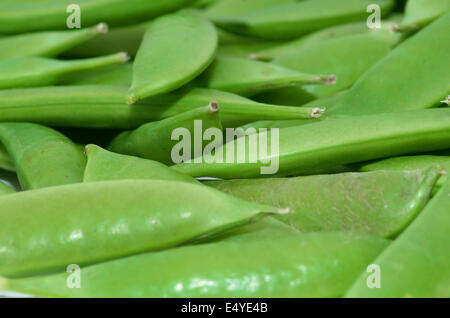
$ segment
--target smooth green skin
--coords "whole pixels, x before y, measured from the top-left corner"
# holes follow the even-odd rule
[[[197,156],[201,156],[204,148],[209,142],[202,140],[202,144],[196,145],[196,134],[200,132],[202,138],[204,132],[210,128],[217,128],[222,130],[222,126],[219,114],[219,105],[212,103],[206,107],[203,107],[168,118],[160,121],[147,123],[132,131],[128,131],[121,133],[113,139],[108,147],[109,151],[140,157],[157,161],[167,165],[173,165],[172,153],[173,147],[181,141],[172,139],[172,135],[175,129],[184,128],[189,131],[191,138],[191,154],[192,158],[196,157],[195,152],[195,147],[200,147],[201,153]],[[199,132],[195,132],[195,121],[200,121],[202,130]]]
[[[63,31],[47,31],[14,35],[15,36],[0,37],[0,59],[5,59],[30,56],[34,56],[53,57],[71,49],[76,46],[99,36],[99,35],[107,32],[108,28],[106,24],[102,23],[94,27],[77,30]]]
[[[369,15],[366,11],[368,4],[376,4],[380,5],[382,17],[389,14],[393,7],[394,2],[391,0],[379,0],[375,1],[367,0],[315,0],[313,1],[305,1],[282,4],[259,10],[253,11],[249,13],[228,18],[215,18],[214,22],[218,25],[226,30],[242,34],[268,39],[294,39],[304,34],[325,28],[335,25],[358,21],[365,21]]]
[[[108,33],[100,36],[92,40],[87,41],[73,48],[64,54],[65,57],[76,58],[82,58],[106,55],[121,51],[127,52],[130,56],[134,57],[136,54],[142,41],[144,34],[150,22],[145,22],[139,24],[111,29]]]
[[[358,166],[359,171],[366,171],[389,170],[408,170],[423,169],[432,166],[436,166],[440,168],[442,176],[438,181],[434,189],[432,190],[437,191],[446,182],[447,176],[450,172],[450,156],[421,155],[415,156],[404,156],[385,159],[378,161],[366,163]]]
[[[2,231],[0,235],[0,275],[9,277],[24,276],[64,269],[70,264],[84,265],[148,251],[152,251],[170,248],[198,237],[210,235],[245,224],[251,220],[267,213],[281,213],[286,211],[276,208],[255,204],[238,199],[205,186],[182,182],[155,180],[123,180],[119,181],[90,182],[42,189],[0,197]],[[16,230],[20,223],[20,231]]]
[[[69,77],[62,78],[63,84],[68,85],[109,85],[130,87],[132,80],[132,72],[133,62],[128,62],[123,64],[102,68],[90,70],[74,74]]]
[[[217,57],[221,57],[242,58],[247,59],[252,57],[252,53],[260,50],[269,48],[278,45],[278,42],[268,41],[260,41],[256,42],[241,43],[235,44],[219,45],[217,52]]]
[[[334,84],[334,76],[330,75],[321,75],[301,73],[293,70],[268,63],[239,58],[228,58],[218,57],[197,80],[199,85],[204,87],[226,91],[242,95],[252,95],[270,89],[294,85],[317,84]]]
[[[208,7],[213,4],[217,2],[219,0],[196,0],[189,6],[196,8],[203,8]]]
[[[8,194],[15,193],[16,191],[11,187],[5,183],[0,180],[0,196],[2,196]]]
[[[155,95],[169,92],[182,86],[193,79],[206,69],[213,59],[217,48],[218,38],[216,30],[213,24],[203,16],[197,13],[188,11],[184,11],[161,17],[152,22],[145,33],[143,41],[136,56],[133,66],[133,81],[128,93],[127,101],[133,103],[138,100]]]
[[[300,175],[335,166],[398,155],[446,149],[450,147],[450,109],[433,109],[403,113],[397,113],[329,119],[306,125],[283,128],[279,129],[279,166],[278,175]],[[203,158],[201,163],[186,162],[172,167],[178,171],[197,177],[215,177],[227,179],[261,177],[261,167],[265,166],[262,162],[272,161],[269,155],[259,156],[258,162],[238,162],[236,158],[238,151],[234,151],[234,162],[216,163],[214,158]],[[261,139],[244,136],[246,148],[245,160],[248,161],[249,140]],[[270,149],[271,135],[270,130],[267,134],[268,145],[266,149]],[[226,159],[226,149],[230,145],[224,145],[223,154]]]
[[[176,172],[159,162],[141,158],[114,153],[106,150],[96,145],[90,144],[85,147],[85,153],[87,157],[87,163],[84,173],[83,182],[107,181],[114,180],[137,179],[167,180],[172,181],[186,182],[198,184],[197,180],[189,176]]]
[[[342,233],[312,233],[274,239],[227,242],[182,247],[157,253],[149,253],[117,260],[82,269],[82,288],[67,288],[66,281],[69,273],[18,280],[0,280],[0,289],[18,291],[34,295],[56,297],[256,297],[340,297],[356,277],[390,242],[383,239],[364,235],[358,237]]]
[[[99,68],[116,64],[125,63],[128,59],[127,53],[118,53],[112,55],[101,57],[77,60],[57,60],[41,57],[24,57],[4,60],[0,60],[0,89],[19,88],[30,87],[47,86],[60,83],[63,76],[69,77],[75,73],[92,69]]]
[[[373,234],[381,237],[390,238],[402,231],[421,210],[428,201],[432,189],[438,177],[437,171],[429,171],[417,170],[413,171],[381,171],[365,173],[347,173],[332,175],[320,175],[291,178],[250,179],[206,182],[206,184],[224,192],[249,201],[277,206],[285,206],[291,209],[292,213],[282,216],[277,216],[277,219],[304,233],[322,231],[342,231]]]
[[[111,25],[126,25],[132,23],[137,23],[178,9],[191,2],[190,0],[96,0],[79,0],[76,4],[80,6],[81,10],[81,20],[82,26],[90,26],[100,22],[105,22]],[[69,0],[27,1],[20,0],[9,3],[0,3],[0,33],[9,34],[20,33],[44,30],[67,29],[66,21],[71,13],[67,13],[67,7],[74,2]]]
[[[450,50],[450,44],[448,40],[448,31],[450,27],[450,12],[445,15],[401,44],[376,64],[359,79],[337,106],[330,110],[329,114],[350,115],[356,115],[382,113],[423,109],[439,105],[441,100],[447,96],[450,90],[450,60],[447,55]],[[404,85],[404,89],[399,89],[399,85]]]
[[[409,30],[407,29],[421,28],[427,25],[445,13],[450,10],[450,0],[408,0],[407,4],[406,4],[404,17],[399,26],[400,30],[404,29]]]
[[[222,18],[233,17],[252,12],[258,10],[268,8],[282,4],[295,2],[299,0],[220,0],[216,2],[216,3],[204,10],[206,16],[212,19],[217,18]]]
[[[221,118],[224,127],[237,127],[258,120],[297,119],[311,118],[311,108],[281,106],[258,103],[234,94],[215,90],[198,88],[179,90],[168,94],[155,96],[133,105],[127,105],[124,100],[127,88],[119,85],[81,85],[83,86],[48,87],[4,90],[0,92],[0,121],[25,121],[57,126],[70,127],[132,129],[151,121],[156,121],[177,115],[197,108],[201,105],[206,105],[212,101],[219,102],[221,109]]]
[[[15,171],[15,168],[14,163],[11,157],[8,153],[4,146],[0,142],[0,169],[6,170],[9,171]]]
[[[19,181],[24,190],[33,189],[80,182],[82,181],[86,161],[81,148],[66,137],[53,129],[40,125],[29,123],[0,123],[0,140],[3,144],[13,160],[16,168]]]
[[[447,182],[438,193],[408,228],[387,248],[372,262],[381,267],[381,288],[367,289],[366,281],[369,274],[363,273],[346,293],[345,297],[399,297],[429,297],[436,298],[441,297],[446,298],[450,297],[450,255],[447,250],[450,243],[450,215],[449,211],[450,203],[450,181]]]
[[[273,60],[272,63],[301,72],[316,74],[336,74],[336,85],[319,85],[303,86],[303,89],[318,97],[322,97],[329,96],[343,90],[351,87],[367,70],[384,57],[391,51],[392,46],[400,40],[401,36],[390,31],[380,30],[381,31],[346,36],[314,43],[298,50],[294,53],[282,56]]]

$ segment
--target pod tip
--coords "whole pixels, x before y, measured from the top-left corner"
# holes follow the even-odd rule
[[[99,23],[96,27],[96,29],[99,33],[104,34],[108,33],[109,29],[108,25],[105,23]]]
[[[254,53],[250,53],[248,56],[248,59],[252,60],[256,60],[258,59],[258,55]]]
[[[210,111],[213,113],[218,112],[219,110],[219,104],[217,102],[213,101],[208,105]]]
[[[391,28],[392,31],[395,32],[400,32],[398,33],[404,32],[408,32],[415,31],[419,29],[419,27],[413,24],[393,24]]]
[[[137,100],[135,95],[136,94],[133,93],[129,94],[126,98],[126,103],[130,105],[133,104],[135,104]]]
[[[337,80],[337,79],[336,75],[332,74],[330,75],[326,75],[322,76],[323,84],[328,85],[335,85]]]
[[[276,213],[280,215],[288,214],[292,212],[290,208],[279,208]]]
[[[445,99],[440,102],[448,105],[450,105],[450,95],[449,95],[445,98],[447,99]]]
[[[121,52],[119,53],[121,60],[121,62],[124,63],[128,62],[130,59],[130,57],[127,52]]]
[[[326,110],[326,108],[321,108],[315,107],[317,108],[313,108],[311,112],[311,117],[316,119],[321,117]]]

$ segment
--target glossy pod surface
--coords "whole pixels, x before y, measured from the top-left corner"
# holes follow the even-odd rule
[[[304,235],[294,235],[290,237],[277,239],[245,242],[223,242],[185,247],[162,252],[144,254],[96,265],[82,269],[83,277],[83,288],[66,288],[67,273],[19,280],[1,280],[0,289],[13,290],[43,296],[70,297],[241,297],[336,297],[342,295],[355,278],[388,244],[386,240],[370,236],[356,236],[340,233],[315,233]],[[122,285],[123,280],[128,284]]]
[[[197,237],[223,231],[248,222],[252,219],[267,212],[285,211],[281,209],[249,203],[204,186],[182,182],[151,180],[124,180],[73,184],[19,193],[0,197],[1,219],[2,229],[0,236],[0,274],[4,276],[23,276],[56,270],[63,270],[70,264],[84,265],[146,251],[169,248]],[[21,232],[17,232],[17,224],[20,224]]]
[[[398,28],[407,30],[420,28],[425,26],[440,16],[444,14],[450,10],[450,0],[408,0],[405,9],[405,15]]]
[[[11,171],[15,171],[15,168],[14,163],[11,157],[1,142],[0,145],[0,169]]]
[[[450,182],[447,182],[411,225],[385,250],[372,262],[380,266],[382,274],[382,287],[369,289],[366,284],[367,274],[363,274],[356,281],[346,294],[346,297],[439,297],[450,298],[450,255],[447,250],[450,243],[450,215],[449,211],[450,203]]]

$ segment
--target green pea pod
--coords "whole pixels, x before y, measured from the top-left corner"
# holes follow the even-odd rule
[[[252,12],[258,10],[272,7],[281,4],[288,3],[292,3],[298,0],[220,0],[215,3],[204,11],[206,16],[210,18],[222,18],[233,17]]]
[[[81,148],[66,137],[53,129],[35,124],[27,123],[0,123],[0,139],[13,159],[17,172],[20,183],[23,189],[35,189],[45,187],[81,182],[86,161],[83,155]]]
[[[133,103],[147,97],[172,91],[189,82],[206,69],[213,59],[217,46],[217,33],[212,23],[200,14],[188,11],[184,11],[175,14],[167,15],[157,19],[149,25],[133,65],[133,82],[128,92],[127,103]]]
[[[450,27],[450,12],[445,15],[404,42],[371,68],[359,79],[337,106],[330,110],[330,114],[349,115],[355,115],[413,110],[428,108],[438,105],[450,90],[450,60],[447,55],[450,50],[450,44],[448,40],[448,31]],[[404,90],[399,91],[398,87],[399,83],[407,83]]]
[[[66,76],[70,77],[74,73],[86,70],[108,66],[116,64],[125,63],[129,58],[126,53],[118,53],[112,55],[87,59],[77,60],[56,60],[40,57],[26,57],[4,60],[0,60],[0,89],[45,86],[60,83],[62,77]]]
[[[445,108],[401,113],[396,113],[329,119],[306,125],[282,128],[277,131],[259,132],[256,138],[252,136],[242,136],[237,140],[229,143],[200,159],[175,165],[173,168],[181,172],[197,177],[215,177],[227,179],[260,177],[265,174],[292,175],[307,174],[318,170],[346,164],[398,155],[446,149],[450,147],[450,110]],[[256,153],[256,143],[267,143],[267,150]],[[236,151],[237,145],[244,145],[244,153]],[[228,149],[233,149],[232,155],[227,155]],[[222,152],[224,158],[217,158]],[[276,134],[272,141],[272,133]]]
[[[87,158],[87,162],[84,174],[83,182],[106,181],[113,180],[136,179],[170,180],[182,182],[199,183],[196,179],[176,172],[159,162],[110,152],[95,145],[91,144],[86,146],[85,151]]]
[[[273,89],[262,92],[255,95],[251,96],[252,100],[263,103],[282,105],[302,106],[317,99],[317,96],[315,96],[299,86],[292,86],[288,87],[285,87]]]
[[[9,121],[32,122],[56,126],[75,127],[132,129],[151,121],[155,121],[167,118],[195,109],[212,101],[218,102],[221,106],[221,119],[224,127],[237,127],[257,120],[298,119],[313,118],[317,116],[318,109],[261,104],[235,94],[214,90],[197,88],[180,90],[164,95],[155,96],[133,105],[127,105],[124,100],[127,88],[119,85],[86,85],[88,86],[49,87],[0,90],[0,121]]]
[[[250,41],[247,43],[243,43],[223,45],[219,45],[217,52],[217,57],[222,57],[248,59],[253,52],[273,47],[279,44],[278,42],[268,41]]]
[[[433,190],[434,192],[440,189],[442,185],[446,182],[447,176],[450,172],[450,156],[422,155],[418,155],[416,156],[404,156],[385,159],[373,162],[365,163],[357,165],[358,169],[361,171],[393,170],[408,170],[423,169],[431,166],[435,166],[439,167],[442,175],[443,175],[438,181],[434,189]]]
[[[294,53],[282,56],[273,60],[275,64],[298,71],[315,74],[331,73],[336,75],[336,85],[320,85],[303,86],[303,89],[315,96],[320,97],[328,96],[349,88],[371,67],[388,54],[391,50],[392,46],[400,40],[401,35],[392,33],[391,31],[381,30],[375,32],[350,35],[333,39],[317,42],[298,50]]]
[[[122,180],[84,183],[34,190],[0,197],[2,231],[0,235],[0,274],[6,276],[23,276],[64,269],[70,264],[85,265],[138,253],[169,248],[198,237],[210,235],[245,224],[267,213],[286,213],[286,210],[247,202],[222,193],[204,186],[181,182],[154,180]]]
[[[33,56],[54,57],[76,46],[108,32],[108,25],[101,23],[94,27],[70,31],[47,31],[9,36],[0,38],[0,59],[5,59],[21,57]]]
[[[0,196],[2,196],[8,194],[15,193],[16,191],[11,187],[5,183],[1,180],[0,181]]]
[[[388,241],[376,237],[363,235],[358,237],[342,233],[313,233],[283,238],[244,242],[240,241],[182,247],[157,253],[149,253],[96,265],[81,269],[82,277],[82,288],[67,288],[67,273],[25,279],[11,280],[1,279],[0,290],[17,291],[34,295],[56,297],[231,297],[336,297],[341,296],[360,272],[388,245]]]
[[[378,265],[380,270],[381,288],[368,288],[367,282],[369,273],[363,273],[346,293],[346,297],[398,297],[429,297],[436,298],[441,297],[446,298],[450,297],[450,255],[447,250],[450,243],[450,216],[449,212],[450,202],[450,181],[448,181],[409,227],[387,248],[377,257],[372,263]]]
[[[266,204],[289,207],[292,211],[289,215],[276,217],[280,220],[302,232],[325,231],[345,231],[372,234],[387,238],[392,237],[403,230],[427,203],[432,189],[438,177],[436,170],[416,171],[381,171],[365,173],[347,173],[332,175],[321,175],[291,178],[276,178],[221,181],[211,181],[206,184],[224,192],[246,200]]]
[[[0,169],[6,170],[9,171],[15,171],[15,168],[14,163],[4,146],[0,142]]]
[[[68,22],[74,22],[71,18],[71,14],[78,13],[81,17],[81,24],[84,26],[90,26],[103,21],[113,25],[126,25],[132,22],[136,23],[141,21],[145,21],[156,16],[177,10],[192,0],[105,0],[101,1],[83,0],[78,0],[76,3],[79,7],[78,11],[73,5],[73,1],[69,0],[27,1],[19,0],[14,2],[4,3],[0,3],[0,33],[10,34],[53,29],[51,30],[68,28]]]
[[[62,83],[66,85],[109,85],[130,87],[132,80],[132,69],[133,65],[132,62],[128,62],[120,65],[115,65],[108,67],[97,69],[89,70],[71,75],[70,77],[66,77],[62,79]]]
[[[195,0],[190,6],[194,8],[204,8],[208,7],[218,1],[219,0]]]
[[[183,154],[190,158],[201,156],[206,142],[198,144],[197,133],[202,138],[205,131],[210,128],[218,128],[222,130],[219,114],[219,105],[215,102],[211,102],[207,107],[195,109],[160,121],[147,123],[132,131],[127,131],[120,134],[113,139],[108,147],[111,151],[145,158],[155,160],[168,165],[174,165],[174,148],[178,141],[181,135],[175,134],[176,130],[182,129],[184,133],[189,133],[190,144]]]
[[[213,19],[215,23],[226,30],[242,34],[268,39],[293,39],[301,35],[314,31],[335,25],[358,21],[365,21],[368,15],[367,8],[370,4],[376,4],[380,6],[382,16],[387,15],[392,10],[394,2],[391,0],[342,0],[338,1],[332,0],[316,0],[312,1],[304,1],[282,4],[236,16],[227,18],[217,18]]]
[[[405,12],[404,17],[400,24],[395,28],[401,31],[406,30],[412,30],[424,27],[450,10],[450,0],[408,0],[405,8]]]
[[[335,75],[317,75],[302,73],[286,68],[262,62],[236,58],[217,58],[212,64],[197,80],[199,85],[210,88],[217,89],[243,95],[251,95],[266,90],[285,86],[311,84],[335,84]]]

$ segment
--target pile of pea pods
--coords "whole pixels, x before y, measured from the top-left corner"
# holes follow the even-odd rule
[[[450,297],[450,123],[450,0],[76,0],[0,0],[0,294],[45,297],[282,297]],[[225,131],[246,132],[227,139]],[[189,146],[180,147],[182,136]],[[268,164],[277,164],[271,173]],[[174,152],[183,155],[175,161]],[[268,142],[265,153],[261,142]]]

